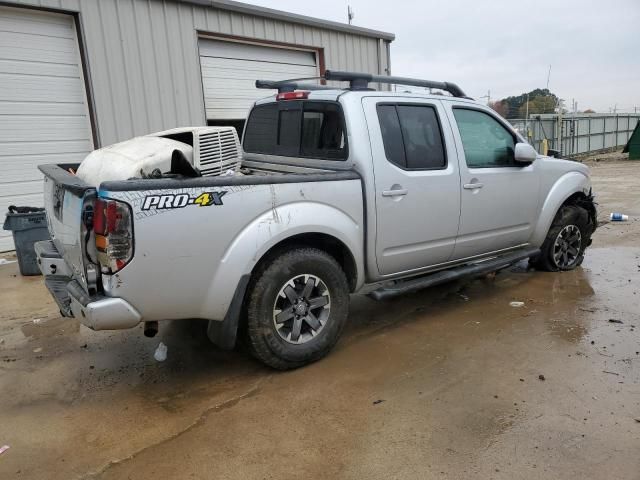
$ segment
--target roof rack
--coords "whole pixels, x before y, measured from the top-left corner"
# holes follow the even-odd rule
[[[255,85],[257,89],[277,89],[279,94],[280,93],[292,92],[296,90],[337,90],[333,87],[299,82],[297,78],[291,80],[276,81],[264,80],[256,80]]]
[[[278,81],[256,80],[256,88],[265,89],[277,89],[278,93],[291,92],[297,90],[335,90],[336,88],[323,85],[318,85],[306,83],[300,83],[299,80],[309,80],[322,78],[326,80],[337,81],[348,81],[350,84],[349,90],[374,90],[369,87],[369,82],[377,83],[403,85],[430,88],[434,88],[446,91],[455,97],[468,98],[462,89],[454,83],[415,79],[411,78],[380,75],[375,75],[366,73],[326,70],[323,77],[297,79]]]
[[[361,73],[340,71],[326,70],[324,76],[325,80],[346,81],[350,82],[350,90],[361,90],[368,89],[369,82],[388,84],[405,85],[440,89],[449,92],[455,97],[459,97],[468,98],[462,89],[454,83],[415,79],[411,78],[380,75],[376,75],[365,73]]]

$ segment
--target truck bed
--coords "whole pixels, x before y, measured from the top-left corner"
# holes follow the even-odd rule
[[[91,250],[90,232],[81,224],[86,206],[96,197],[126,202],[130,207],[133,220],[134,254],[132,260],[116,274],[101,274],[96,295],[123,299],[139,313],[142,321],[188,318],[223,320],[242,277],[250,273],[255,264],[270,248],[293,235],[310,233],[330,235],[348,245],[352,251],[361,251],[364,240],[362,187],[359,175],[353,171],[316,171],[312,173],[259,172],[238,176],[148,179],[104,182],[96,189],[84,183],[69,171],[74,165],[41,165],[46,178],[45,198],[52,236],[56,247],[73,270],[73,279],[91,294],[87,286],[88,268],[95,257]]]

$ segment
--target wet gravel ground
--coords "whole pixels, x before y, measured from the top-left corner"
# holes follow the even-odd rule
[[[208,343],[202,322],[167,322],[156,339],[143,338],[141,328],[119,332],[92,332],[71,319],[60,318],[39,277],[19,277],[16,264],[0,265],[0,444],[11,447],[0,455],[0,479],[134,479],[397,478],[445,478],[546,479],[551,478],[640,479],[640,195],[637,188],[640,164],[603,156],[601,161],[589,160],[603,220],[611,210],[629,214],[630,222],[601,225],[581,269],[564,273],[532,272],[519,265],[492,278],[453,284],[384,302],[354,296],[349,328],[333,353],[321,362],[293,372],[277,373],[260,365],[241,352],[219,352]],[[168,345],[168,360],[159,364],[152,356],[159,341]],[[521,308],[509,306],[512,301],[525,302]]]

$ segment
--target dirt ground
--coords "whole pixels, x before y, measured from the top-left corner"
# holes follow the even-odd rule
[[[320,362],[297,371],[278,373],[261,366],[243,353],[217,351],[207,342],[201,322],[167,322],[156,339],[143,338],[141,329],[118,332],[91,332],[74,320],[61,318],[40,277],[19,277],[16,263],[0,266],[0,444],[11,448],[0,455],[0,479],[287,479],[291,478],[488,479],[640,479],[640,195],[638,189],[640,162],[623,161],[618,154],[589,159],[602,220],[613,210],[628,214],[630,222],[602,225],[581,269],[555,274],[528,271],[520,265],[491,279],[454,284],[381,303],[354,296],[349,328],[333,353]],[[159,340],[168,345],[168,360],[160,364],[152,358]],[[519,309],[508,304],[515,300],[526,303]]]

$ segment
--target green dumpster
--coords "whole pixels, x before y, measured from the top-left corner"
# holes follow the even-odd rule
[[[640,160],[640,120],[636,126],[632,134],[623,150],[623,153],[629,153],[629,160]]]

